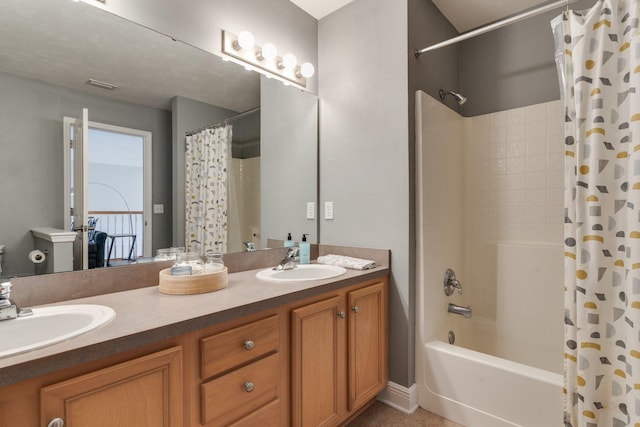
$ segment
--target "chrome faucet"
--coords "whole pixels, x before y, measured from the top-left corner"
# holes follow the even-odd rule
[[[464,307],[451,303],[449,303],[448,306],[448,312],[451,313],[462,315],[466,318],[471,318],[472,314],[472,310],[471,310],[470,306]]]
[[[281,260],[279,264],[272,269],[278,271],[284,270],[288,270],[296,268],[299,259],[298,257],[299,247],[289,247],[286,256]]]
[[[457,279],[453,270],[448,268],[445,273],[444,280],[444,289],[445,295],[449,296],[453,294],[454,290],[457,289],[457,294],[462,296],[462,287],[461,282]]]
[[[256,250],[255,247],[255,243],[250,241],[246,242],[243,242],[243,243],[245,247],[245,251],[250,252],[252,252]]]
[[[33,314],[32,309],[20,309],[17,305],[11,298],[11,290],[12,286],[10,282],[0,283],[0,320],[6,320],[15,319],[19,317],[27,316]]]

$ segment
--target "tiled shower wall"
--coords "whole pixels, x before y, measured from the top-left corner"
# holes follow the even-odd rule
[[[465,197],[467,212],[466,224],[467,236],[486,239],[558,244],[562,242],[563,188],[563,162],[564,144],[561,100],[464,119],[465,133]]]
[[[499,310],[497,303],[505,286],[516,286],[516,284],[503,284],[500,279],[510,274],[496,267],[504,264],[498,258],[498,243],[519,246],[535,245],[548,247],[547,253],[554,253],[553,247],[561,246],[563,235],[563,165],[564,149],[563,142],[562,101],[546,103],[469,118],[463,118],[465,130],[464,147],[465,179],[465,273],[470,283],[468,295],[473,301],[475,314],[496,321]],[[556,286],[554,278],[554,283],[535,284],[531,286]],[[524,276],[521,283],[528,279]]]
[[[557,101],[469,118],[465,118],[450,110],[439,101],[420,93],[421,119],[418,153],[423,153],[418,196],[424,253],[420,262],[424,271],[425,307],[435,317],[423,320],[428,324],[454,331],[457,337],[456,344],[493,355],[551,371],[561,371],[562,360],[563,266],[562,248],[563,232],[563,118],[561,101]],[[443,297],[442,275],[447,267],[453,268],[463,285],[463,294]],[[448,302],[472,307],[472,319],[445,313]]]
[[[259,248],[260,238],[260,157],[255,157],[244,159],[233,158],[233,171],[236,189],[235,193],[238,213],[239,231],[230,238],[228,252],[240,252],[245,249],[241,242],[253,241]],[[254,238],[254,233],[258,236]]]

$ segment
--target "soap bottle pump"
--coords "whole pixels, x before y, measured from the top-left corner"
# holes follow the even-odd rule
[[[299,263],[302,264],[309,264],[310,262],[310,245],[307,241],[307,238],[308,234],[303,234],[302,236],[302,240],[299,246]]]
[[[292,236],[291,233],[288,233],[287,238],[284,242],[284,247],[293,247],[295,246],[295,242],[292,240]]]

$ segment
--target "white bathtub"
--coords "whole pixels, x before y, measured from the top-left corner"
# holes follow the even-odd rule
[[[422,346],[423,359],[416,361],[422,380],[417,382],[419,405],[424,408],[468,427],[501,427],[511,426],[544,427],[562,426],[562,379],[561,375],[478,352],[439,341],[431,341]]]
[[[539,239],[539,227],[529,227],[528,219],[544,222],[551,216],[558,221],[545,226],[545,230],[562,230],[561,189],[550,185],[546,192],[549,204],[524,213],[512,208],[521,206],[518,201],[506,201],[509,191],[523,187],[520,174],[499,174],[501,179],[490,179],[490,135],[511,118],[511,111],[471,122],[419,90],[416,95],[416,344],[415,374],[419,406],[469,427],[561,427],[563,423],[562,407],[563,319],[563,246],[561,237],[543,231],[545,241]],[[447,296],[443,290],[443,274],[451,267],[462,284],[463,294]],[[471,307],[473,314],[471,320],[447,312],[448,303]],[[456,346],[446,343],[448,330],[457,335]],[[560,105],[554,103],[550,111],[555,115]],[[544,185],[557,181],[549,178],[539,181]],[[532,106],[531,113],[547,107]],[[523,109],[518,114],[529,116]],[[513,195],[525,194],[514,190]]]

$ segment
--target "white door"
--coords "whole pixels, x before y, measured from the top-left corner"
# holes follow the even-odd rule
[[[70,146],[70,154],[72,165],[72,194],[70,195],[72,200],[71,216],[73,219],[73,230],[77,232],[77,237],[74,243],[74,270],[88,269],[88,199],[87,195],[88,183],[88,177],[87,173],[88,167],[88,109],[83,108],[82,112],[81,119],[75,119],[71,121],[72,129],[72,142]]]
[[[128,259],[131,252],[131,261],[143,256],[148,257],[152,256],[152,212],[151,183],[152,137],[151,132],[90,121],[89,132],[91,151],[88,161],[89,166],[88,197],[89,215],[98,218],[98,228],[110,235],[121,235],[114,243],[111,259]]]

